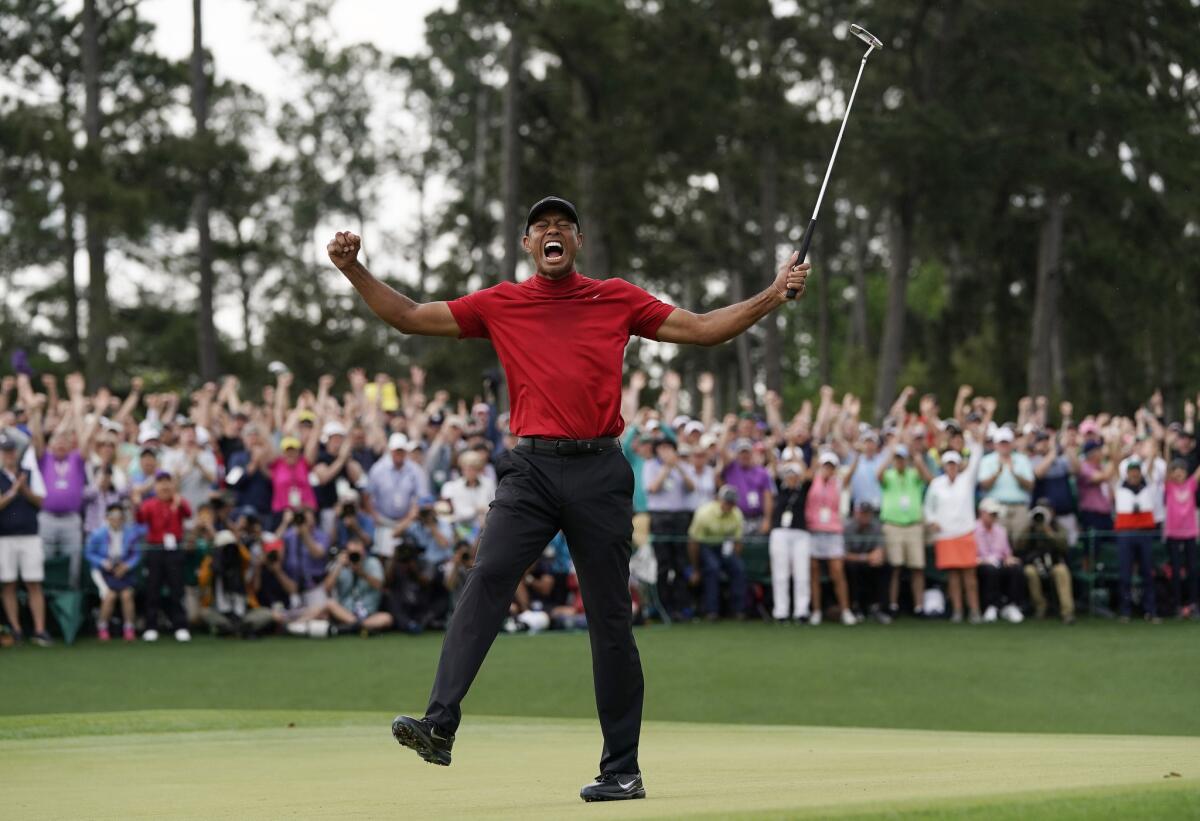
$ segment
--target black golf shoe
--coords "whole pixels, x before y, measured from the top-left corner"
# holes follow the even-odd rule
[[[592,782],[581,788],[580,797],[586,802],[637,799],[645,798],[646,794],[640,773],[625,774],[603,773]]]
[[[430,763],[447,766],[451,763],[451,751],[454,740],[454,735],[445,735],[429,719],[417,719],[402,715],[393,720],[392,734],[400,745],[416,751],[421,758]]]

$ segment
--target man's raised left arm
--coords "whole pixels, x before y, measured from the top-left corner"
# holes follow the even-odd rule
[[[757,295],[738,303],[701,314],[677,307],[663,322],[656,335],[659,341],[710,346],[725,342],[739,335],[788,300],[786,294],[789,289],[795,289],[798,298],[804,294],[806,281],[811,265],[807,263],[798,263],[798,252],[794,252],[780,269],[773,283]]]

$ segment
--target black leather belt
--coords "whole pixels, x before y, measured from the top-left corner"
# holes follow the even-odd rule
[[[543,454],[565,456],[599,453],[620,447],[619,440],[615,437],[604,437],[580,440],[564,439],[551,439],[539,437],[518,437],[517,449],[523,450],[537,454]]]

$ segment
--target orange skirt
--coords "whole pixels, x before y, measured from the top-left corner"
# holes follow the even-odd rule
[[[978,564],[977,544],[973,533],[969,533],[962,536],[950,539],[936,540],[935,545],[935,555],[936,567],[942,570],[975,568]]]

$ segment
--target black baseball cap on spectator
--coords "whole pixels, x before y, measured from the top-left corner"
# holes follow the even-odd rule
[[[445,415],[439,411],[430,415],[428,419],[428,425],[437,425],[439,426],[443,424],[445,420]]]
[[[1102,443],[1095,441],[1087,441],[1082,448],[1082,453],[1086,455],[1103,447]]]
[[[732,504],[736,504],[738,500],[738,490],[734,486],[726,484],[720,488],[717,495],[719,500]]]
[[[580,222],[575,206],[563,198],[551,195],[540,200],[532,206],[528,214],[524,234],[528,234],[529,229],[538,216],[549,210],[559,210],[566,213],[576,225],[577,230],[580,230]]]

